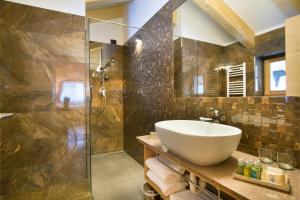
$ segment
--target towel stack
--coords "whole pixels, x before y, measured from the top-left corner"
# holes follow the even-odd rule
[[[186,189],[187,184],[179,173],[183,173],[185,171],[184,170],[174,163],[161,157],[159,157],[159,161],[157,158],[150,158],[145,161],[146,166],[150,169],[147,173],[147,177],[160,188],[160,189],[165,196],[169,196],[171,194],[182,191]],[[164,163],[160,162],[161,159]],[[165,162],[168,166],[164,165]],[[172,169],[168,168],[171,167]],[[178,173],[174,172],[177,171]]]

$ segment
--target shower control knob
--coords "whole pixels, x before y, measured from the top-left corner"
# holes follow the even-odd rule
[[[106,88],[105,87],[101,87],[99,90],[99,94],[102,96],[106,96]]]

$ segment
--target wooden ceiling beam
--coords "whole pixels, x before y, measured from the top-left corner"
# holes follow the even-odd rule
[[[221,0],[195,0],[195,3],[207,14],[211,17],[221,26],[229,33],[245,46],[247,48],[253,48],[255,45],[255,33],[230,7]]]

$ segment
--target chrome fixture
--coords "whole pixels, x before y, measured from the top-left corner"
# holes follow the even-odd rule
[[[95,70],[99,72],[102,71],[103,71],[108,67],[110,67],[117,61],[113,58],[110,59],[112,60],[107,63],[106,64],[104,67],[100,66]]]
[[[105,81],[108,81],[110,78],[110,76],[107,76],[105,70],[109,67],[110,67],[117,62],[115,58],[111,58],[110,61],[105,64],[105,66],[102,66],[101,63],[102,54],[102,50],[100,50],[100,58],[99,65],[94,72],[93,71],[92,77],[99,77],[100,81],[100,87],[98,91],[98,95],[99,95],[104,98],[104,105],[106,105],[106,95],[107,91],[105,85]],[[92,101],[93,95],[91,92],[91,99],[90,97],[91,107],[91,111],[96,114],[97,114],[99,109],[95,108],[92,105]],[[94,86],[92,83],[90,87],[92,90]]]
[[[209,116],[212,116],[210,117],[199,117],[200,121],[206,122],[219,123],[220,123],[220,119],[219,112],[217,109],[213,108],[209,108]]]
[[[3,118],[8,118],[14,116],[14,113],[0,113],[0,120],[5,119]]]

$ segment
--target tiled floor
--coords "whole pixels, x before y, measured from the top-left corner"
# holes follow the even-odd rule
[[[123,152],[107,155],[96,155],[92,156],[92,187],[94,200],[143,200],[142,189],[141,191],[142,186],[145,182],[143,176],[143,167],[141,166],[125,153]]]

